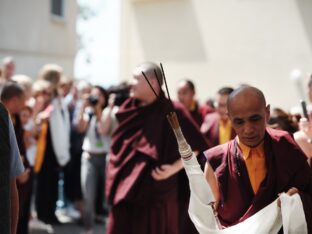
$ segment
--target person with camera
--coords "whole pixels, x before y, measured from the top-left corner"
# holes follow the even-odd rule
[[[104,175],[106,163],[106,156],[109,150],[110,144],[110,138],[109,134],[110,126],[106,125],[111,122],[105,119],[104,114],[102,115],[104,109],[107,105],[108,101],[108,95],[105,89],[99,86],[94,86],[91,91],[90,95],[84,98],[84,101],[78,117],[77,125],[77,129],[81,132],[85,133],[85,135],[82,148],[83,150],[81,165],[81,184],[84,203],[83,216],[83,221],[86,233],[92,233],[94,223],[95,213],[94,209],[97,196],[104,198],[103,183],[104,185]],[[113,101],[110,105],[113,105]],[[103,191],[98,192],[99,190]]]

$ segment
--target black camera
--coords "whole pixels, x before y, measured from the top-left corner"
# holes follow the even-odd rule
[[[113,86],[108,89],[109,94],[115,94],[115,98],[114,105],[118,106],[122,105],[122,104],[129,96],[129,86],[126,82],[119,84],[120,85]]]
[[[87,99],[90,104],[90,105],[95,106],[97,105],[98,101],[99,101],[97,97],[95,96],[90,95]]]

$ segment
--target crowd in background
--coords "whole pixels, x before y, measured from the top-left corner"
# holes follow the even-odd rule
[[[1,101],[8,110],[13,121],[18,144],[25,171],[17,180],[20,208],[19,213],[18,233],[28,233],[28,224],[31,218],[31,202],[34,197],[35,213],[40,221],[50,224],[60,224],[55,214],[58,201],[65,203],[58,206],[67,206],[75,218],[80,216],[83,224],[86,228],[93,227],[93,221],[104,222],[103,218],[108,212],[104,200],[104,176],[106,162],[110,144],[110,136],[116,124],[114,116],[119,106],[127,96],[127,86],[122,84],[107,90],[100,86],[92,85],[88,81],[80,80],[76,81],[65,76],[61,67],[55,64],[47,64],[42,67],[36,78],[15,74],[15,61],[9,57],[2,60],[0,75],[0,85]],[[60,179],[64,182],[62,200],[60,201],[59,183]]]
[[[46,64],[38,72],[38,77],[31,77],[15,74],[15,63],[13,58],[6,57],[2,61],[0,72],[0,87],[1,101],[9,112],[14,125],[16,136],[25,170],[23,174],[17,178],[20,208],[19,212],[18,233],[28,233],[28,225],[31,220],[36,218],[44,223],[53,224],[61,223],[55,213],[57,206],[66,207],[69,212],[75,213],[75,217],[80,220],[86,230],[92,230],[95,222],[104,222],[109,210],[105,197],[105,172],[110,150],[112,133],[118,124],[115,115],[118,111],[118,107],[128,98],[129,84],[122,84],[106,89],[100,86],[92,84],[85,80],[77,80],[67,77],[62,68],[55,64]],[[209,148],[226,142],[235,137],[234,133],[227,115],[226,105],[227,99],[234,88],[225,86],[217,91],[213,99],[207,93],[207,102],[202,104],[197,101],[195,85],[190,79],[182,79],[177,85],[177,94],[178,100],[188,112],[205,138]],[[298,142],[308,157],[312,156],[312,139],[310,121],[297,115],[291,115],[286,111],[279,108],[271,109],[270,127],[287,131],[297,136]],[[62,194],[60,192],[59,181],[64,181]],[[60,193],[64,197],[60,200],[65,204],[57,204],[60,199]],[[34,201],[34,208],[35,212],[31,212],[32,201]],[[312,88],[311,80],[307,88]]]

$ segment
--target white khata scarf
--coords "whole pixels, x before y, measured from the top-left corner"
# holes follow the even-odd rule
[[[299,195],[297,194],[290,196],[284,193],[280,196],[281,202],[281,209],[277,205],[277,200],[274,201],[255,214],[244,221],[236,225],[220,230],[214,215],[213,209],[209,204],[214,201],[213,194],[197,161],[196,157],[194,155],[191,159],[187,161],[182,160],[189,180],[191,193],[189,208],[189,215],[196,228],[200,234],[242,234],[246,233],[253,234],[276,234],[283,225],[283,230],[285,234],[303,234],[307,233],[307,226],[302,203]]]
[[[52,102],[53,109],[51,115],[49,119],[50,131],[51,132],[52,144],[58,163],[62,166],[66,165],[67,163],[70,159],[70,151],[69,153],[70,145],[70,125],[69,114],[67,108],[59,98],[54,98]]]

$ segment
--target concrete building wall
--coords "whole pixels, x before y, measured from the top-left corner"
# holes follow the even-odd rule
[[[62,66],[67,75],[72,76],[73,70],[74,60],[77,48],[76,43],[77,39],[76,34],[76,26],[77,4],[75,0],[64,0],[64,18],[57,18],[51,14],[51,0],[29,0],[25,1],[19,0],[0,0],[0,59],[6,56],[13,56],[16,62],[16,73],[24,73],[36,79],[39,69],[46,63],[56,63]]]
[[[243,83],[254,85],[263,90],[268,100],[272,105],[289,109],[292,105],[297,105],[300,97],[305,94],[298,92],[298,88],[290,78],[290,73],[294,68],[298,68],[305,74],[312,71],[312,1],[308,0],[171,0],[129,0],[123,2],[122,11],[121,50],[121,79],[128,79],[131,75],[132,68],[137,64],[145,60],[162,62],[164,66],[170,88],[173,95],[178,80],[184,77],[191,78],[197,86],[198,98],[203,102],[208,96],[213,96],[218,89],[225,85],[237,86]]]

